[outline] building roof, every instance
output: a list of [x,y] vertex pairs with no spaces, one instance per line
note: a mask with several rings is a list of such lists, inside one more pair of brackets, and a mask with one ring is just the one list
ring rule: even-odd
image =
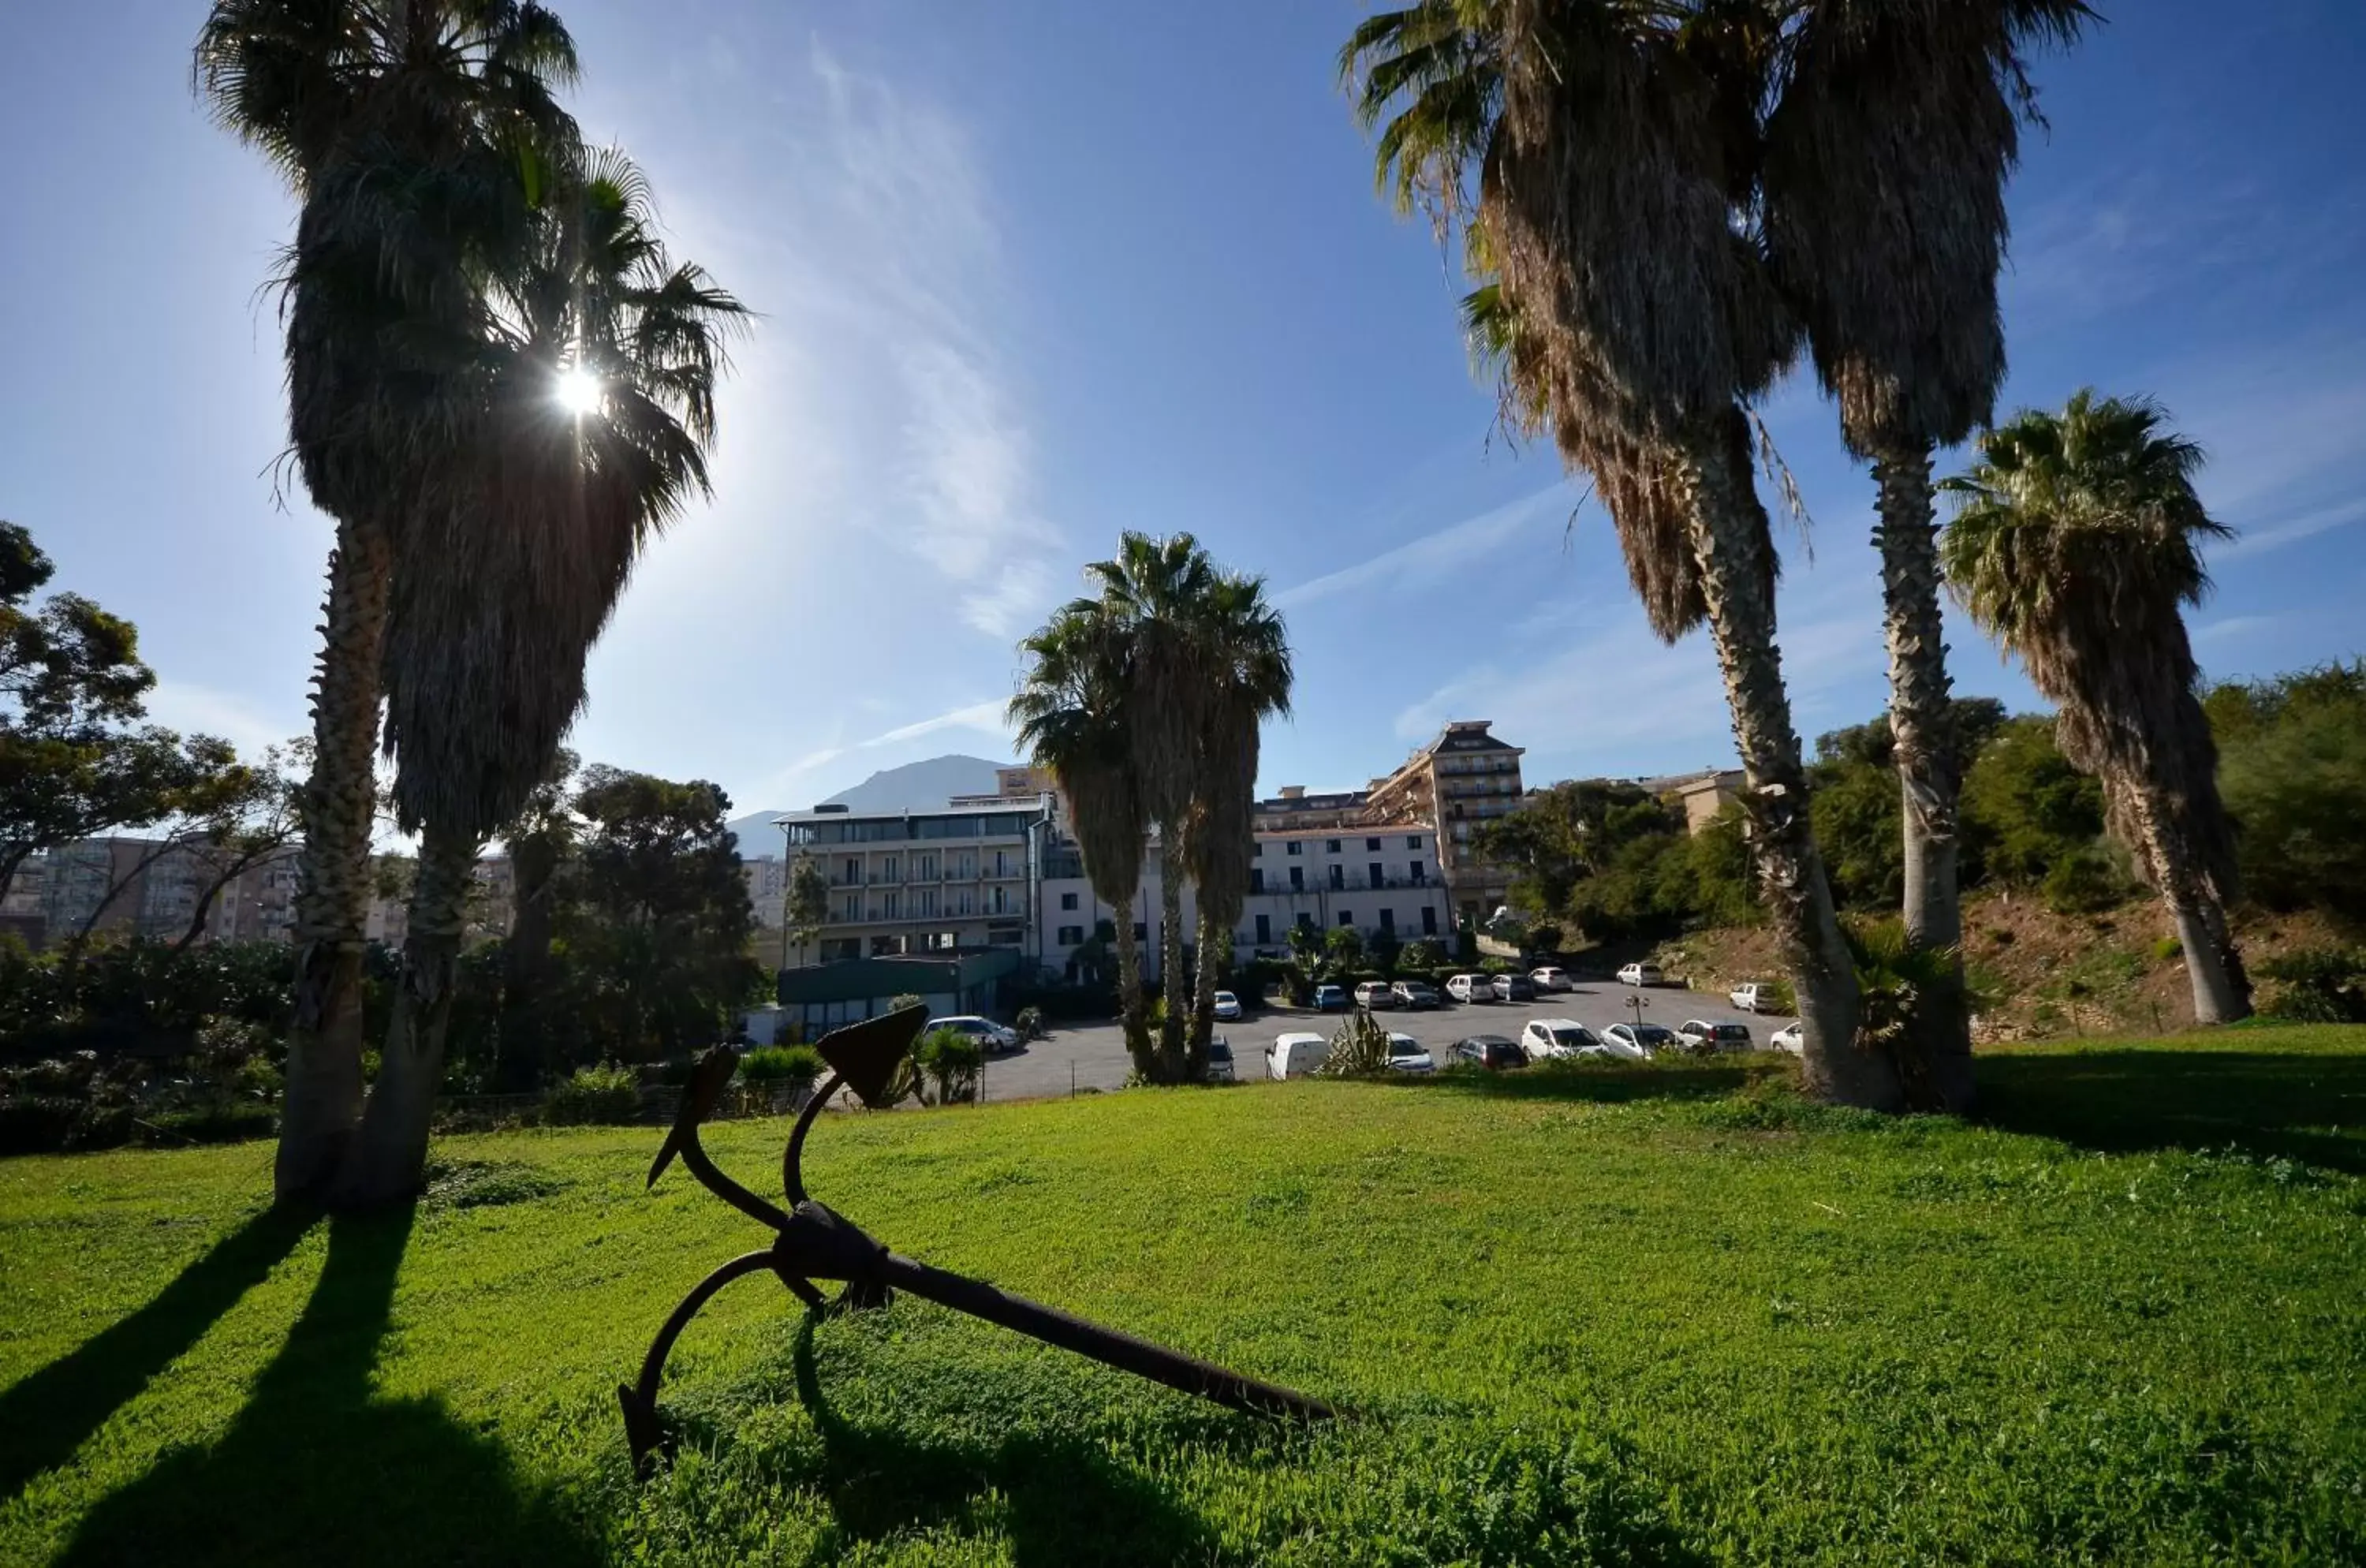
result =
[[1448,721],[1437,737],[1424,750],[1430,754],[1445,752],[1464,753],[1485,751],[1500,751],[1524,754],[1523,749],[1512,746],[1490,734],[1491,720]]
[[1039,813],[1046,809],[1044,796],[1034,795],[1023,797],[999,797],[976,803],[958,802],[941,808],[859,811],[827,807],[779,815],[772,818],[773,826],[857,821],[884,821],[935,818],[967,818],[997,815]]

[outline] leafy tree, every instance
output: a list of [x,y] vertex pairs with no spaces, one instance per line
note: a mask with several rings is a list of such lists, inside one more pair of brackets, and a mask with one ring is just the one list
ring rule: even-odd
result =
[[[2017,154],[2019,112],[2035,113],[2022,52],[2035,42],[2071,40],[2092,14],[2079,0],[1949,0],[1944,5],[1864,5],[1861,0],[1810,0],[1767,8],[1783,35],[1774,106],[1765,123],[1758,188],[1773,280],[1802,322],[1819,379],[1838,403],[1843,442],[1876,477],[1897,783],[1903,801],[1900,881],[1906,934],[1932,953],[1954,953],[1962,939],[1957,878],[1959,750],[1951,733],[1931,457],[1989,419],[2005,371],[2005,341],[1996,287],[2008,229],[2003,188]],[[1967,1111],[1974,1100],[1968,1018],[1960,986],[1924,992],[1912,1041],[1900,1043],[1915,1075],[1944,1108]]]
[[1794,350],[1798,330],[1748,236],[1758,216],[1752,180],[1776,29],[1737,25],[1725,9],[1634,5],[1537,6],[1501,0],[1424,0],[1361,23],[1341,53],[1362,120],[1379,126],[1378,175],[1405,207],[1421,200],[1457,229],[1482,287],[1465,314],[1502,381],[1507,422],[1551,434],[1568,464],[1588,470],[1615,525],[1654,631],[1671,639],[1707,620],[1728,692],[1763,892],[1802,998],[1807,1084],[1824,1099],[1891,1109],[1903,1101],[1890,1064],[1855,1050],[1854,976],[1805,807],[1806,781],[1774,635],[1774,542],[1752,475],[1747,401],[1769,387]]
[[805,948],[817,937],[828,915],[828,883],[819,862],[811,854],[800,852],[791,863],[784,897],[783,924],[788,940],[795,944],[802,965]]
[[1837,899],[1848,908],[1895,907],[1900,896],[1904,874],[1898,774],[1893,769],[1861,761],[1819,762],[1812,770],[1814,786],[1810,803],[1818,842],[1824,850]]
[[712,784],[673,782],[597,765],[586,771],[571,807],[584,825],[582,841],[556,930],[590,993],[581,1025],[617,1060],[644,1060],[704,1046],[719,1037],[729,1014],[757,994],[764,977],[748,952],[754,917],[728,829],[729,798]]
[[1443,948],[1434,940],[1422,938],[1406,944],[1398,957],[1398,967],[1403,970],[1429,974],[1446,966],[1447,957]]
[[2181,613],[2209,588],[2199,546],[2229,533],[2207,514],[2193,486],[2201,448],[2168,431],[2165,412],[2151,401],[2100,399],[2081,390],[2059,414],[2029,410],[1979,440],[1980,461],[1945,486],[1958,502],[1942,549],[1951,587],[1976,621],[2020,659],[2040,691],[2060,706],[2057,729],[2064,756],[2101,781],[2111,829],[2133,850],[2178,923],[2199,1022],[2232,1021],[2249,1013],[2249,987],[2225,914],[2236,891],[2234,835],[2215,786],[2216,752],[2194,688],[2198,673]]
[[2351,919],[2366,919],[2366,659],[2245,685],[2220,685],[2203,701],[2222,756],[2218,785],[2240,829],[2237,846],[2245,886],[2259,902],[2275,908],[2323,908]]
[[552,12],[515,0],[215,0],[196,43],[195,80],[219,123],[263,152],[288,181],[300,210],[280,277],[288,371],[290,456],[310,498],[336,525],[313,695],[312,772],[302,798],[303,840],[294,937],[299,976],[275,1187],[282,1200],[324,1196],[339,1174],[362,1111],[360,999],[384,642],[397,562],[434,549],[414,525],[469,499],[479,472],[461,459],[491,312],[482,279],[514,265],[534,230],[513,196],[520,165],[561,164],[575,130],[550,91],[575,75],[573,43]]
[[1370,963],[1384,975],[1391,977],[1395,975],[1402,953],[1402,944],[1393,929],[1382,927],[1374,933],[1368,946]]
[[1681,831],[1682,814],[1638,785],[1625,781],[1585,780],[1561,783],[1541,791],[1504,816],[1482,822],[1472,834],[1473,852],[1496,863],[1515,867],[1515,903],[1542,913],[1565,909],[1577,881],[1606,872],[1622,844],[1643,835]]
[[1967,771],[1962,795],[1966,881],[2031,887],[2038,886],[2056,865],[2092,848],[2104,828],[2103,794],[2096,779],[2073,768],[2056,745],[2055,720],[2042,716],[2022,716],[2003,722]]
[[1323,941],[1323,948],[1327,960],[1340,971],[1351,970],[1364,964],[1366,954],[1365,943],[1359,931],[1354,926],[1337,926],[1325,932]]

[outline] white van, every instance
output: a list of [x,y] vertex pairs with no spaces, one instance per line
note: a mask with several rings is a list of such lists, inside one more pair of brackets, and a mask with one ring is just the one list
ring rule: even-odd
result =
[[1323,1065],[1330,1052],[1330,1042],[1325,1036],[1313,1032],[1291,1032],[1279,1034],[1267,1052],[1268,1077],[1279,1080],[1306,1076]]

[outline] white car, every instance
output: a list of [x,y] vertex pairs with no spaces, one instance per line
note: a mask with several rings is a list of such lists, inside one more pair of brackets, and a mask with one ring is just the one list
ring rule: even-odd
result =
[[1676,1047],[1681,1043],[1674,1032],[1662,1026],[1651,1024],[1617,1023],[1604,1031],[1603,1043],[1613,1055],[1633,1060],[1648,1060],[1660,1052]]
[[1435,1071],[1435,1063],[1428,1050],[1412,1036],[1398,1032],[1391,1032],[1389,1037],[1389,1053],[1388,1066],[1392,1071],[1411,1073],[1431,1073]]
[[1389,983],[1381,981],[1368,981],[1359,984],[1355,987],[1354,999],[1358,1006],[1373,1010],[1391,1009],[1398,1004]]
[[1524,1054],[1532,1061],[1605,1055],[1603,1042],[1583,1024],[1570,1019],[1558,1017],[1528,1020],[1524,1026],[1518,1043]]
[[1462,1003],[1493,1002],[1495,998],[1491,978],[1484,975],[1465,973],[1452,976],[1447,983],[1447,995],[1454,1000]]
[[1697,1052],[1728,1051],[1748,1051],[1753,1048],[1752,1035],[1747,1026],[1737,1022],[1688,1020],[1679,1025],[1675,1032],[1685,1047]]
[[1330,1052],[1330,1041],[1322,1034],[1307,1032],[1289,1032],[1278,1036],[1267,1053],[1268,1076],[1278,1080],[1305,1076],[1322,1066]]
[[1656,964],[1638,962],[1626,964],[1617,971],[1617,977],[1620,983],[1636,987],[1657,986],[1663,982],[1662,973]]
[[1213,1016],[1218,1021],[1238,1021],[1242,1016],[1242,1006],[1236,995],[1229,990],[1220,990],[1214,993],[1213,1003]]
[[958,1015],[939,1019],[929,1020],[926,1031],[950,1030],[962,1033],[977,1042],[984,1052],[989,1055],[1016,1051],[1020,1043],[1016,1031],[976,1015]]
[[1770,1048],[1797,1055],[1804,1054],[1804,1032],[1801,1024],[1795,1021],[1775,1032],[1770,1038]]
[[1531,970],[1529,977],[1538,992],[1565,992],[1574,988],[1573,979],[1563,968],[1547,965]]
[[1398,1005],[1410,1010],[1434,1010],[1441,1005],[1438,992],[1427,982],[1400,980],[1392,983],[1391,991]]
[[1754,1012],[1761,1009],[1762,998],[1771,1000],[1772,987],[1761,983],[1744,983],[1732,989],[1729,994],[1730,1004],[1741,1010]]

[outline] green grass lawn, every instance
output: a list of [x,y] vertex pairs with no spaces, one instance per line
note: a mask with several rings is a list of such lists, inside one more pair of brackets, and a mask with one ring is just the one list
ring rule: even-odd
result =
[[[1236,1417],[915,1301],[809,1325],[767,1278],[731,1286],[675,1352],[665,1398],[685,1434],[678,1462],[644,1486],[630,1478],[614,1393],[678,1294],[714,1264],[770,1236],[675,1172],[647,1195],[649,1129],[458,1137],[439,1145],[436,1190],[405,1215],[302,1226],[266,1215],[268,1145],[0,1162],[0,1562],[2366,1562],[2366,1030],[2320,1027],[1984,1055],[1990,1124],[1884,1121],[1803,1107],[1766,1070],[1675,1066],[1403,1085],[1272,1085],[825,1120],[806,1162],[814,1191],[903,1251],[1351,1405],[1358,1420],[1306,1433]],[[760,1190],[775,1190],[784,1121],[715,1128],[717,1158]]]

